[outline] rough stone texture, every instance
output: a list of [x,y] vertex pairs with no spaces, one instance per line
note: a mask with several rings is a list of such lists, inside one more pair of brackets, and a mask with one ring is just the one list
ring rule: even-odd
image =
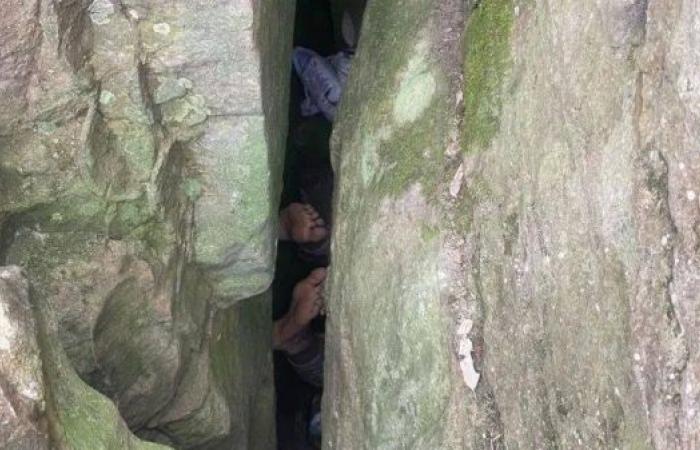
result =
[[[227,342],[214,347],[211,328],[233,312],[221,310],[266,290],[272,278],[277,208],[284,148],[294,2],[263,0],[173,1],[107,0],[9,0],[3,3],[0,27],[0,262],[23,266],[40,297],[56,312],[59,341],[82,379],[115,401],[130,427],[144,436],[193,448],[215,441],[243,438],[254,429],[266,438],[274,435],[271,414],[253,414],[247,422],[232,427],[231,422],[247,412],[273,408],[270,391],[265,403],[241,411],[226,388],[240,374],[216,372],[212,360],[242,356],[245,349],[235,345],[244,333],[265,343],[272,324],[261,324],[254,335],[243,326],[226,334]],[[260,381],[241,373],[237,389],[257,391]],[[268,312],[267,298],[247,302],[247,314]],[[262,357],[249,369],[268,374],[271,366]]]
[[[165,447],[140,441],[131,433],[114,405],[106,398],[93,390],[80,380],[68,361],[56,338],[56,325],[51,318],[50,306],[35,298],[30,304],[28,283],[19,266],[0,267],[0,353],[0,444],[3,449],[30,450],[50,449],[68,450],[91,449],[118,450],[157,450]],[[34,310],[39,311],[36,320]]]
[[454,51],[459,43],[452,35],[447,42],[434,34],[443,20],[459,20],[459,4],[446,2],[443,6],[455,6],[450,15],[440,17],[433,1],[369,2],[361,39],[334,135],[334,162],[339,186],[336,192],[331,274],[329,284],[329,319],[324,404],[324,448],[421,449],[446,448],[448,442],[458,449],[461,435],[474,427],[460,420],[463,415],[458,405],[466,402],[466,388],[457,373],[456,360],[450,348],[451,324],[442,291],[446,280],[441,277],[441,218],[437,200],[444,167],[443,161],[451,130],[456,128],[452,68],[442,65],[439,57]]
[[0,447],[7,449],[49,449],[48,429],[46,421],[46,398],[43,382],[41,358],[35,332],[35,324],[28,297],[28,286],[18,267],[0,268]]
[[[700,117],[698,113],[700,7],[695,0],[500,1],[440,2],[421,1],[369,2],[358,53],[334,135],[335,164],[338,174],[331,282],[324,423],[326,449],[580,448],[691,449],[700,446],[698,324],[700,297]],[[453,13],[466,4],[464,28],[455,22]]]

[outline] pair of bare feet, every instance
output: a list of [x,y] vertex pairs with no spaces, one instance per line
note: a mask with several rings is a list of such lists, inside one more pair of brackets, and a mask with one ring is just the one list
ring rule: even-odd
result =
[[[326,268],[318,268],[313,271],[303,280],[298,283],[293,290],[292,303],[289,312],[274,324],[273,343],[276,348],[292,353],[302,350],[305,346],[308,338],[308,333],[304,333],[313,319],[324,312],[324,303],[323,294]],[[320,242],[328,237],[328,230],[325,223],[316,210],[308,204],[293,203],[280,213],[280,227],[279,236],[280,240],[290,240],[300,244]]]

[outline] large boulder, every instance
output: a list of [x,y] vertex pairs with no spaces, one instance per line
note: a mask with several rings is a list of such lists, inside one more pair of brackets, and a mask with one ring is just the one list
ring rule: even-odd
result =
[[335,132],[334,154],[338,180],[331,280],[324,422],[326,449],[363,448],[391,449],[528,448],[695,448],[700,439],[698,325],[700,297],[700,120],[697,91],[700,56],[694,43],[700,35],[696,3],[691,0],[522,2],[509,0],[369,2],[357,56]]
[[[246,299],[247,310],[269,311],[269,297],[255,297],[266,290],[273,276],[279,194],[286,128],[294,3],[250,0],[216,1],[11,0],[4,3],[0,25],[0,261],[24,267],[38,294],[56,313],[57,335],[79,377],[115,401],[129,426],[146,436],[191,447],[256,431],[266,438],[274,433],[270,415],[256,414],[242,427],[231,428],[231,417],[240,413],[226,392],[229,381],[213,368],[216,352],[226,352],[227,345],[213,346],[212,326],[233,312],[222,310]],[[266,342],[272,329],[269,321],[256,328],[256,338]],[[241,338],[234,329],[225,335],[232,351],[244,351],[235,345]],[[195,426],[206,411],[212,411],[208,431]],[[271,370],[265,359],[255,359],[256,369],[265,374]],[[241,390],[258,390],[258,379],[237,385]],[[267,396],[264,408],[273,409],[271,391]]]

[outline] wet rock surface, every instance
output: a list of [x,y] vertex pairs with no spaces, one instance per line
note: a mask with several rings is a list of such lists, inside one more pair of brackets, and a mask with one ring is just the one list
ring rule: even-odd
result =
[[[697,92],[698,54],[691,42],[698,37],[697,7],[693,1],[595,2],[529,2],[494,0],[465,2],[369,2],[356,61],[336,126],[334,151],[338,182],[329,309],[324,448],[695,448],[700,437],[697,410],[697,325],[700,275],[698,229],[700,223]],[[454,11],[462,14],[463,27],[454,22]]]

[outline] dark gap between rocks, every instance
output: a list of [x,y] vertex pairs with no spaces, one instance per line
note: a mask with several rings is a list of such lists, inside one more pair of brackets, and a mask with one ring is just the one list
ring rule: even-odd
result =
[[[292,204],[310,204],[323,220],[329,232],[332,224],[331,204],[333,188],[333,175],[331,166],[329,145],[332,128],[332,122],[322,112],[314,115],[302,114],[302,104],[307,96],[299,74],[292,67],[289,115],[289,129],[285,162],[284,183],[280,211],[284,211]],[[291,357],[289,351],[275,350],[274,357],[278,450],[302,450],[320,448],[320,401],[322,393],[322,380],[304,373],[304,369],[298,366],[317,367],[317,358],[322,358],[325,318],[321,314],[311,321],[305,332],[309,344],[300,344],[304,350]],[[308,49],[325,58],[332,58],[342,52],[348,59],[355,42],[348,45],[348,38],[356,40],[365,0],[342,1],[320,0],[298,0],[293,47]],[[276,326],[294,315],[290,310],[294,300],[295,286],[307,279],[314,270],[329,265],[328,239],[324,242],[302,245],[289,241],[280,241],[273,287],[273,316]]]

